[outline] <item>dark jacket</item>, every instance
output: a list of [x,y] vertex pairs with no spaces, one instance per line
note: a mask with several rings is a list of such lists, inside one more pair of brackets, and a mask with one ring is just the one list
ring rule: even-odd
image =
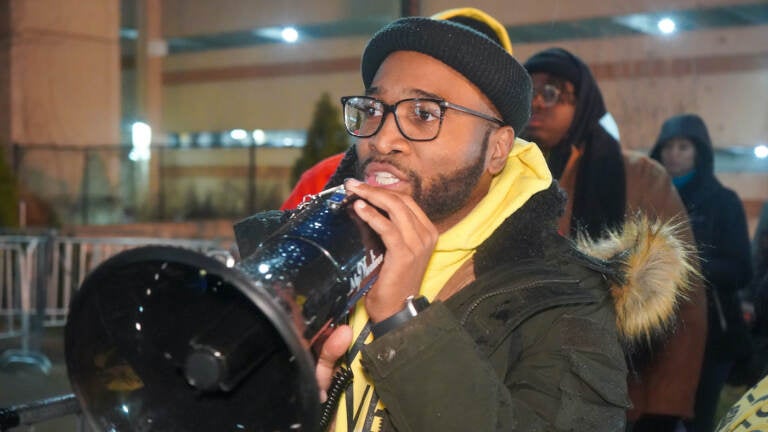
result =
[[707,355],[719,360],[732,360],[749,354],[749,341],[736,292],[745,287],[751,276],[750,244],[745,214],[741,201],[735,193],[721,184],[714,175],[714,157],[712,144],[705,124],[697,115],[683,114],[668,119],[663,125],[657,141],[651,152],[651,158],[661,161],[661,151],[664,144],[670,139],[677,137],[689,138],[696,146],[695,175],[678,190],[688,213],[701,259],[701,269],[709,288],[708,296],[709,328],[707,346]]
[[[586,266],[587,260],[552,229],[551,218],[548,231],[542,224],[523,223],[527,213],[539,203],[534,202],[520,210],[477,253],[474,266],[477,279],[444,303],[437,302],[405,326],[374,341],[363,349],[363,364],[372,375],[376,391],[390,413],[386,420],[398,431],[453,430],[457,431],[528,430],[623,430],[628,399],[626,392],[626,368],[616,329],[613,302],[602,274]],[[535,196],[531,201],[556,201],[554,188]]]
[[[664,308],[645,302],[623,301],[635,295],[634,288],[617,281],[637,281],[629,268],[631,253],[621,254],[621,263],[605,261],[634,248],[641,235],[629,228],[630,240],[615,244],[591,243],[590,253],[603,259],[593,258],[577,250],[572,242],[559,235],[555,228],[565,200],[555,182],[549,189],[536,194],[500,226],[477,250],[472,261],[472,280],[444,302],[436,301],[411,321],[362,347],[362,363],[374,382],[376,394],[388,409],[374,414],[385,430],[408,431],[478,431],[555,430],[610,431],[623,430],[628,404],[625,355],[638,340],[643,340],[664,329],[650,323],[669,324],[685,282],[673,276],[661,278],[667,284],[666,296],[654,291],[653,303],[663,297]],[[329,186],[351,176],[350,164],[355,156],[349,153]]]
[[762,337],[768,338],[768,203],[763,205],[753,240],[753,278],[747,290],[747,295],[753,300],[755,308],[755,323],[753,331]]
[[[601,92],[588,66],[576,56],[561,48],[551,48],[535,54],[524,65],[530,73],[545,72],[567,80],[574,85],[576,100],[574,116],[567,133],[547,157],[547,165],[569,195],[569,202],[560,223],[560,233],[574,236],[585,230],[593,239],[603,236],[605,227],[617,228],[624,224],[625,217],[639,212],[649,217],[665,221],[680,220],[684,230],[690,230],[684,219],[685,209],[663,168],[648,157],[629,152],[623,152],[617,139],[604,124],[608,116]],[[633,406],[628,415],[630,421],[649,415],[663,415],[687,418],[693,415],[694,400],[704,353],[706,325],[706,298],[704,287],[699,284],[688,294],[688,300],[680,306],[678,314],[680,325],[664,344],[633,355],[628,379],[629,391]],[[692,242],[692,236],[687,232],[688,239]]]

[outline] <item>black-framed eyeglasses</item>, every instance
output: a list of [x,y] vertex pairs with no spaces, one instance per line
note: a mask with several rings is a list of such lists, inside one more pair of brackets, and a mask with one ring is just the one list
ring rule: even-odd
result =
[[414,98],[404,99],[390,105],[380,100],[366,96],[346,96],[341,98],[344,122],[347,131],[350,135],[361,138],[368,138],[379,132],[388,112],[393,113],[397,127],[403,136],[412,141],[430,141],[435,139],[440,131],[446,109],[454,109],[503,126],[504,121],[474,110],[439,99],[421,98]]

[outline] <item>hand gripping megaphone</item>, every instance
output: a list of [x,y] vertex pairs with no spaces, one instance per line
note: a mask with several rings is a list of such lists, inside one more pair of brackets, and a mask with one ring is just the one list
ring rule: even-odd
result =
[[339,188],[315,197],[286,220],[258,215],[240,224],[238,240],[250,231],[269,232],[263,239],[243,241],[256,247],[241,247],[242,260],[233,269],[218,260],[193,251],[163,246],[147,246],[126,251],[110,258],[90,273],[73,299],[65,331],[66,366],[73,389],[91,428],[101,431],[314,431],[319,429],[320,408],[313,353],[330,330],[343,319],[374,282],[383,258],[383,247],[377,235],[353,213],[344,189]]

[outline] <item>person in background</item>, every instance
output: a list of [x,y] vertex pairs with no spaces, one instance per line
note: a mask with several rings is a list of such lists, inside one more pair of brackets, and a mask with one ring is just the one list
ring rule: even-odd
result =
[[[535,142],[542,149],[550,169],[568,196],[564,214],[559,221],[560,234],[572,237],[583,236],[599,239],[606,228],[615,229],[620,228],[628,216],[640,211],[656,219],[678,221],[685,231],[686,241],[692,245],[693,241],[685,215],[685,209],[667,174],[659,164],[645,156],[632,152],[622,152],[618,139],[618,128],[606,109],[601,92],[589,68],[580,58],[562,48],[551,48],[532,55],[524,65],[532,77],[534,88],[531,118],[523,137]],[[698,283],[688,295],[688,300],[680,306],[678,323],[674,333],[668,341],[659,341],[653,346],[638,347],[630,356],[629,394],[633,407],[627,414],[634,431],[675,431],[681,419],[692,417],[694,401],[706,336],[706,302],[704,288]]]
[[762,379],[768,372],[768,271],[765,271],[768,267],[768,204],[763,206],[753,240],[753,277],[746,291],[753,305],[754,317],[751,327],[752,344],[753,352],[747,362],[737,362],[731,372],[728,383],[732,385],[744,385],[751,386]]
[[[482,33],[500,45],[509,53],[513,55],[513,48],[507,32],[504,26],[494,18],[483,11],[475,8],[467,7],[450,9],[432,15],[431,19],[453,21],[470,27]],[[305,196],[316,194],[324,190],[332,175],[342,160],[344,153],[340,153],[322,160],[306,171],[300,178],[288,197],[281,206],[279,210],[288,210],[293,209],[303,202]]]
[[751,249],[745,214],[741,201],[735,192],[723,186],[714,175],[714,158],[712,144],[704,121],[696,114],[680,114],[667,119],[662,126],[657,141],[650,154],[653,159],[661,162],[671,176],[688,212],[701,260],[701,269],[707,285],[709,322],[706,349],[699,387],[696,396],[695,416],[688,429],[695,432],[711,432],[714,427],[714,417],[720,393],[726,381],[733,362],[749,355],[751,343],[741,310],[738,291],[746,286],[751,277]]
[[[753,282],[751,285],[752,289],[747,294],[750,299],[755,299],[760,293],[759,286],[767,287],[768,281],[768,203],[765,203],[760,213],[758,222],[752,242],[753,272]],[[763,295],[768,295],[768,293],[763,293]]]
[[764,338],[768,338],[768,203],[763,207],[753,240],[753,264],[754,272],[752,280],[750,284],[749,294],[753,301],[755,309],[755,323],[754,332]]

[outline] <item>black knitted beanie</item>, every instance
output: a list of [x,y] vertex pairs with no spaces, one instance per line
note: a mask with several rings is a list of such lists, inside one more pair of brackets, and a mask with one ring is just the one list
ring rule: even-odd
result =
[[364,51],[362,58],[362,76],[365,87],[369,88],[378,69],[387,56],[396,51],[416,51],[430,56],[444,63],[459,72],[482,91],[500,113],[503,121],[520,134],[529,119],[531,110],[532,84],[529,75],[519,62],[496,42],[480,32],[456,22],[419,17],[408,17],[399,19],[381,29],[372,37]]

